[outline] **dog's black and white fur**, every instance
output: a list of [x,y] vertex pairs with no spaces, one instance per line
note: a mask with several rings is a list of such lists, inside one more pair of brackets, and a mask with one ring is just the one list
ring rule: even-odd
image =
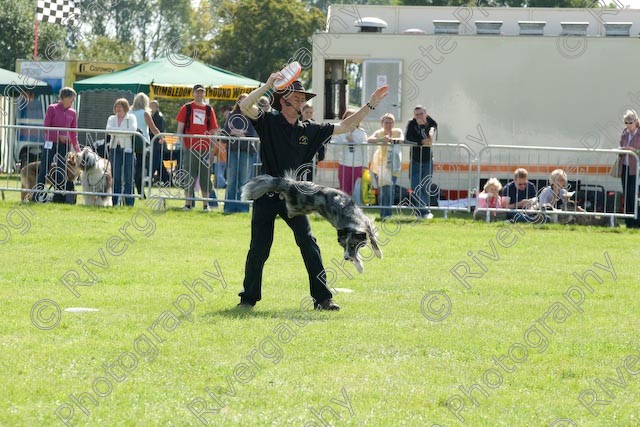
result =
[[338,230],[338,242],[344,249],[344,259],[353,262],[357,270],[362,273],[365,269],[357,251],[369,241],[376,256],[382,259],[382,255],[376,235],[377,231],[369,219],[347,194],[339,190],[305,181],[297,181],[292,173],[287,173],[284,178],[274,177],[267,175],[260,175],[247,182],[242,190],[242,201],[254,200],[268,193],[279,193],[279,197],[285,200],[288,216],[292,217],[316,212],[329,221]]
[[[113,193],[113,183],[110,164],[109,160],[102,158],[89,147],[84,147],[82,151],[76,156],[76,165],[82,169],[82,180],[83,191],[87,192],[106,193]],[[101,206],[108,207],[112,206],[112,195],[83,195],[85,205]]]

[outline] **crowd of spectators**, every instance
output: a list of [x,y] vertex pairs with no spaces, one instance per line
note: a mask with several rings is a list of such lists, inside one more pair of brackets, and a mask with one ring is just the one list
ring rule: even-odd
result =
[[[359,203],[363,203],[364,180],[372,180],[368,184],[377,190],[374,203],[380,206],[381,219],[392,215],[392,207],[403,195],[397,181],[403,172],[403,146],[409,146],[409,194],[412,205],[423,219],[434,218],[430,208],[436,204],[433,193],[433,144],[439,126],[422,105],[416,105],[405,130],[396,126],[394,114],[384,112],[380,117],[380,127],[368,135],[360,123],[348,133],[334,135],[331,141],[337,162],[337,186]],[[260,153],[256,130],[240,109],[239,104],[247,95],[242,93],[233,105],[222,108],[223,125],[219,126],[214,109],[204,101],[205,89],[202,85],[194,85],[192,100],[181,107],[176,117],[181,148],[175,168],[184,173],[185,210],[193,209],[197,200],[203,200],[203,210],[207,212],[218,204],[215,188],[226,189],[224,214],[248,212],[249,204],[240,201],[241,187],[256,174],[260,163]],[[131,106],[126,98],[117,99],[105,127],[107,142],[103,154],[109,158],[113,180],[113,206],[135,204],[134,191],[146,198],[142,172],[145,167],[151,178],[162,183],[170,183],[175,170],[167,170],[162,156],[167,148],[165,138],[153,138],[166,131],[166,122],[156,100],[150,101],[145,93],[137,93]],[[516,167],[511,181],[503,185],[496,177],[490,177],[476,196],[474,219],[504,219],[516,222],[532,222],[531,211],[539,208],[564,209],[576,190],[570,191],[567,174],[561,168],[552,172],[547,186],[538,190],[525,168]],[[47,174],[53,166],[62,168],[68,151],[80,151],[76,132],[48,130],[46,134],[37,178],[38,188],[43,190]],[[60,101],[48,107],[43,124],[48,127],[77,128],[77,118],[73,105],[77,94],[72,88],[64,87],[59,94]],[[624,195],[625,213],[633,213],[635,188],[637,184],[635,157],[621,154],[616,165]],[[623,116],[625,127],[620,138],[620,149],[640,154],[640,123],[636,112],[628,109]],[[74,189],[73,182],[54,182],[53,202],[70,202],[69,192]],[[299,112],[301,122],[313,122],[314,106],[307,102]],[[307,179],[313,179],[318,163],[325,157],[324,144],[316,156]],[[263,112],[270,112],[272,102],[264,95],[256,104]],[[627,228],[640,228],[639,218],[626,218]],[[346,110],[342,120],[354,114],[355,110]],[[144,154],[151,152],[152,164]],[[195,193],[199,187],[201,198],[197,199]],[[205,135],[196,138],[180,135]]]

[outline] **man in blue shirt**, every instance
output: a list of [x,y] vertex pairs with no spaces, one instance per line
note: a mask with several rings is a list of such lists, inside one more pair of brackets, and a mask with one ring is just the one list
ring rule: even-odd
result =
[[[509,198],[508,204],[505,206],[510,209],[526,209],[531,203],[533,198],[535,198],[537,193],[535,185],[528,180],[528,171],[523,168],[519,168],[514,171],[514,180],[505,186],[502,190],[501,196],[505,196]],[[507,214],[507,219],[516,222],[527,222],[534,221],[519,213],[509,212]]]

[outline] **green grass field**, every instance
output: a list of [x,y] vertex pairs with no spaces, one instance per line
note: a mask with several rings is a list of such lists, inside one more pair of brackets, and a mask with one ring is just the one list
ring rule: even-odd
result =
[[[308,311],[308,279],[291,231],[278,220],[275,241],[264,273],[263,299],[251,313],[236,311],[250,235],[250,216],[178,211],[178,202],[164,214],[154,215],[140,202],[133,208],[98,209],[81,206],[39,205],[19,206],[7,200],[0,204],[0,233],[3,267],[0,271],[2,403],[0,426],[33,426],[66,425],[91,426],[342,426],[636,426],[640,424],[640,373],[638,263],[640,248],[638,231],[527,225],[517,228],[502,223],[486,224],[455,215],[417,224],[407,220],[380,225],[385,259],[367,260],[362,276],[349,264],[340,269],[332,261],[341,259],[335,231],[320,217],[311,220],[341,312]],[[96,312],[67,312],[72,307],[96,308]],[[575,277],[593,271],[584,285]]]

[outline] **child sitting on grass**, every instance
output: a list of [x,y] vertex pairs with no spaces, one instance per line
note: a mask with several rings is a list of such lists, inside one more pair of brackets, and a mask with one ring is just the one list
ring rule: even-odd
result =
[[[480,219],[482,214],[486,214],[486,210],[489,208],[504,208],[505,205],[500,194],[502,187],[502,185],[497,178],[490,178],[485,184],[482,192],[478,195],[477,202],[477,207],[474,213],[474,218]],[[494,211],[490,213],[495,219],[499,212]]]
[[566,201],[572,197],[576,192],[568,192],[566,188],[568,181],[566,173],[561,169],[557,169],[551,172],[549,180],[550,185],[542,189],[538,198],[538,202],[539,206],[550,206],[555,208],[556,203],[560,200],[563,208],[566,206]]

